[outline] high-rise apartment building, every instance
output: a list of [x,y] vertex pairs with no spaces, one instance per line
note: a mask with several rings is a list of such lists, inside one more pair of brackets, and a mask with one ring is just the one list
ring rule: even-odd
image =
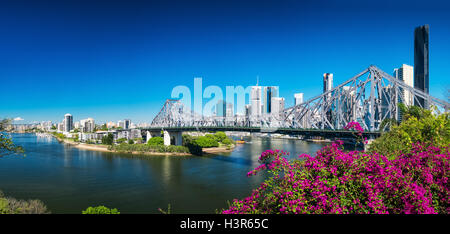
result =
[[125,119],[124,122],[124,129],[130,129],[131,125],[131,120],[129,119]]
[[80,127],[82,132],[94,132],[95,126],[95,122],[93,118],[87,118],[89,119],[80,120]]
[[305,94],[301,93],[297,93],[295,94],[294,95],[294,105],[298,105],[302,103],[303,103],[303,95]]
[[69,113],[64,116],[64,131],[66,132],[70,132],[73,128],[73,116]]
[[106,123],[107,128],[109,128],[116,127],[116,123],[109,121],[111,122]]
[[[429,25],[425,25],[415,28],[414,35],[414,88],[418,89],[428,94],[429,92]],[[418,98],[418,104],[416,100],[414,105],[421,106],[427,108],[428,105],[423,98]]]
[[125,129],[125,122],[123,120],[119,120],[117,124],[117,127],[119,127],[123,129]]
[[[411,87],[414,87],[414,71],[413,67],[405,64],[402,64],[401,68],[394,69],[394,77],[402,81],[407,85]],[[402,90],[401,91],[402,98],[401,99],[404,104],[409,106],[414,104],[414,99],[413,95],[410,91]]]

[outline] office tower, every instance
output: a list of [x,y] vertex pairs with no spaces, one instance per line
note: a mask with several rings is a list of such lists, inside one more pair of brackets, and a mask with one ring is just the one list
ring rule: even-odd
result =
[[219,100],[217,104],[216,105],[216,116],[221,117],[225,117],[226,115],[226,102],[223,100]]
[[263,91],[262,100],[262,114],[267,114],[271,113],[271,99],[274,97],[278,97],[278,86],[266,86],[268,87],[264,87]]
[[340,107],[342,111],[343,116],[342,116],[345,120],[350,121],[352,121],[356,119],[356,107],[357,109],[356,100],[355,89],[350,86],[344,86],[342,87],[343,91],[340,100],[341,105]]
[[73,128],[73,116],[69,113],[64,116],[64,131],[66,132],[70,132]]
[[297,93],[295,94],[294,95],[294,105],[298,105],[302,103],[303,103],[303,93]]
[[233,104],[231,103],[226,103],[226,116],[228,117],[232,117],[233,115],[233,111],[234,113],[233,108]]
[[251,115],[251,106],[252,105],[248,104],[246,105],[245,106],[245,116],[248,117]]
[[278,117],[282,116],[284,108],[285,99],[281,97],[273,97],[271,100],[272,112],[270,113],[274,116]]
[[388,114],[389,108],[389,102],[395,101],[391,99],[388,99],[393,95],[394,89],[390,86],[392,85],[389,85],[385,87],[382,87],[383,93],[384,91],[386,95],[381,94],[381,112],[382,118],[393,118],[392,113],[390,114]]
[[124,129],[130,129],[131,125],[131,120],[129,119],[125,119],[124,122]]
[[331,73],[324,73],[323,76],[323,91],[324,93],[332,89],[333,83],[333,74]]
[[[327,92],[331,90],[332,90],[333,84],[333,74],[331,73],[324,73],[323,76],[323,93]],[[330,108],[326,111],[325,116],[329,123],[332,123],[332,113],[331,108]],[[324,97],[324,101],[327,102],[331,99],[332,94],[330,93]],[[322,111],[325,112],[325,110]]]
[[[429,26],[425,25],[416,28],[414,32],[414,88],[418,89],[428,94],[429,92]],[[429,106],[423,99],[418,97],[418,101],[415,101],[414,105],[419,106],[426,108]]]
[[253,116],[260,116],[262,112],[261,95],[262,86],[252,86],[251,88],[250,99],[251,111],[250,115]]

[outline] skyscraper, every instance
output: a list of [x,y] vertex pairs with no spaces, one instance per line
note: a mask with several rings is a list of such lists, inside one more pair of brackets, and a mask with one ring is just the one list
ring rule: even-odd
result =
[[232,117],[233,115],[234,110],[233,108],[233,104],[231,103],[226,103],[226,116],[228,117]]
[[[394,77],[402,81],[407,85],[414,87],[414,71],[413,67],[405,64],[401,64],[403,65],[399,68],[394,70]],[[402,101],[405,105],[409,106],[414,104],[413,102],[414,98],[412,93],[410,91],[402,90],[401,91],[402,99],[398,101]]]
[[221,117],[225,117],[226,115],[226,102],[223,100],[219,100],[217,104],[216,105],[216,116]]
[[262,105],[263,107],[262,112],[263,114],[267,114],[271,113],[272,108],[271,103],[271,99],[274,97],[278,97],[278,86],[266,86],[268,87],[264,87],[263,92]]
[[119,127],[123,129],[125,129],[125,122],[123,120],[119,120],[117,124],[117,127]]
[[260,86],[252,86],[251,88],[250,99],[251,111],[250,115],[253,116],[260,116],[262,112],[261,95],[262,87]]
[[271,113],[273,116],[280,117],[282,116],[284,108],[285,99],[281,97],[273,97],[271,100],[272,111]]
[[71,132],[69,131],[73,129],[73,116],[69,113],[64,116],[64,131],[67,132]]
[[323,76],[323,91],[324,93],[332,89],[333,83],[333,74],[331,73],[324,73]]
[[[428,94],[429,92],[429,25],[425,25],[415,28],[414,35],[414,88],[421,90]],[[414,105],[419,106],[426,108],[428,104],[422,98],[418,98],[418,102],[415,101]]]
[[294,96],[294,105],[298,105],[302,103],[303,103],[303,93],[295,93]]
[[124,129],[130,129],[131,125],[131,120],[129,119],[125,119],[124,122]]
[[[324,73],[323,76],[323,93],[327,92],[331,90],[332,90],[333,82],[333,74],[331,73]],[[325,115],[326,118],[331,124],[332,120],[332,114],[331,109],[330,107],[327,111],[323,110],[323,112]],[[330,93],[324,97],[324,101],[327,102],[331,99],[332,94]],[[325,111],[327,113],[324,113]]]

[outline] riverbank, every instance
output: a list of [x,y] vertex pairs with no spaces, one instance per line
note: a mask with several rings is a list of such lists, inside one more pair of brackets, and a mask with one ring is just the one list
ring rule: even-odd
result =
[[[113,150],[108,149],[108,145],[85,144],[87,143],[74,142],[73,140],[65,139],[61,139],[55,136],[54,136],[59,142],[67,144],[80,149],[87,150],[104,152],[115,153],[125,153],[137,155],[141,155],[164,156],[193,156],[193,154],[184,152],[145,152],[137,151],[125,152],[121,152]],[[231,147],[224,147],[226,146],[218,147],[204,148],[202,149],[203,153],[212,154],[228,153],[232,152],[235,147],[233,144]]]

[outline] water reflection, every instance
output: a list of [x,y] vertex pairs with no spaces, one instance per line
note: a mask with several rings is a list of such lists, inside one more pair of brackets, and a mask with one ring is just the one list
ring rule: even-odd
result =
[[174,156],[157,156],[122,154],[83,150],[69,145],[62,144],[53,139],[42,139],[32,134],[13,134],[13,140],[24,147],[27,153],[26,158],[12,156],[0,159],[0,188],[9,196],[25,199],[41,199],[53,213],[77,213],[89,206],[96,205],[104,205],[117,208],[124,213],[158,213],[157,208],[166,208],[170,202],[174,213],[212,213],[216,210],[226,206],[226,201],[246,196],[264,180],[264,175],[247,178],[246,173],[257,166],[260,153],[267,149],[283,149],[291,152],[291,159],[304,152],[313,155],[315,151],[321,148],[324,144],[304,142],[298,140],[249,138],[244,140],[252,143],[237,145],[233,152],[216,155],[178,157]]

